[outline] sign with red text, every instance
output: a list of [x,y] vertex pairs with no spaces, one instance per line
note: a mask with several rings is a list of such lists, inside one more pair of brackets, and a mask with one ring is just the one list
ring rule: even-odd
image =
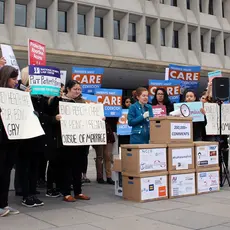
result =
[[81,83],[82,87],[82,92],[88,94],[94,94],[95,89],[97,88],[101,88],[103,73],[104,75],[104,69],[102,68],[91,68],[73,67],[72,70],[72,79],[77,81]]
[[122,90],[118,89],[95,89],[95,94],[97,97],[97,103],[101,103],[104,104],[104,109],[105,117],[119,117],[121,116],[122,108]]
[[169,75],[169,80],[173,79],[174,80],[180,80],[180,85],[182,90],[185,89],[194,89],[198,88],[200,79],[200,75],[201,67],[199,66],[182,66],[171,64],[169,66],[169,70],[168,77]]
[[168,95],[171,102],[179,102],[180,100],[180,82],[177,80],[173,80],[169,81],[165,80],[149,80],[149,102],[151,103],[155,95],[155,90],[156,92],[157,88],[162,88],[166,90]]
[[167,116],[167,113],[166,106],[162,105],[154,105],[156,106],[152,106],[154,117],[163,117]]
[[46,47],[45,45],[34,40],[29,39],[28,42],[28,57],[29,65],[35,65],[46,66]]

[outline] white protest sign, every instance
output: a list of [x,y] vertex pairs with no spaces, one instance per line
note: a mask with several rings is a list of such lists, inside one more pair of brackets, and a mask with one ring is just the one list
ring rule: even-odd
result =
[[1,116],[8,138],[8,139],[12,140],[23,139],[27,139],[37,137],[45,134],[40,124],[38,117],[34,114],[34,110],[30,94],[27,92],[20,91],[15,89],[4,88],[0,88],[0,107],[2,111]]
[[21,78],[19,65],[18,65],[15,55],[11,46],[7,45],[5,45],[1,44],[2,55],[5,59],[6,61],[6,65],[7,65],[11,66],[17,69],[19,74],[18,76],[18,80],[22,79]]
[[102,104],[85,104],[79,103],[59,102],[59,112],[62,117],[61,122],[62,141],[65,146],[91,145],[104,145],[107,143],[106,136],[106,128],[105,123],[102,119],[104,116],[104,109]]
[[64,85],[66,84],[67,71],[63,70],[60,70],[61,83]]

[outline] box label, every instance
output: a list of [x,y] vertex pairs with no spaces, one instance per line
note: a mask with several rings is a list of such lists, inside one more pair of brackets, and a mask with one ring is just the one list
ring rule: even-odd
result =
[[172,165],[175,166],[176,166],[176,170],[188,169],[188,165],[191,164],[192,164],[192,148],[185,148],[183,149],[172,149]]
[[154,149],[141,149],[139,153],[140,153],[140,172],[154,171],[161,170],[167,170],[166,155],[166,148],[158,148]]
[[171,196],[177,196],[188,195],[195,194],[195,173],[192,173],[188,174],[183,174],[173,175],[169,178],[171,178]]
[[141,178],[141,200],[155,199],[160,198],[167,197],[168,195],[167,190],[168,192],[167,185],[167,176],[157,176],[155,177]]
[[191,137],[191,123],[171,123],[171,129],[170,133],[171,139],[190,139]]
[[196,147],[197,161],[197,165],[200,166],[211,165],[215,165],[219,163],[218,145],[212,145],[208,146],[198,146]]
[[201,172],[197,174],[197,189],[198,193],[209,192],[215,191],[219,191],[220,187],[219,186],[219,171],[212,171],[210,172]]

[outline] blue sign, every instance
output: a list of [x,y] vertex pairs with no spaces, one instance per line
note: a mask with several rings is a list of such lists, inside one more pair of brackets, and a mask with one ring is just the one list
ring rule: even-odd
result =
[[97,102],[100,103],[104,104],[104,111],[105,117],[119,117],[121,116],[122,108],[122,90],[114,89],[95,89],[95,94],[97,97]]
[[31,91],[31,95],[36,95],[55,96],[59,96],[60,94],[61,80],[60,75],[60,71],[57,67],[43,66],[29,65],[29,83]]
[[104,72],[104,68],[94,68],[76,67],[72,67],[72,79],[80,82],[82,86],[82,92],[88,94],[94,94],[95,89],[97,88],[101,88],[102,80]]
[[86,94],[82,94],[82,98],[88,103],[93,102],[93,103],[97,103],[97,96],[96,95]]
[[189,108],[190,115],[188,116],[191,116],[193,118],[193,122],[199,122],[204,121],[204,115],[200,112],[201,108],[203,108],[203,103],[201,102],[191,102],[187,103],[186,102],[182,103],[175,103],[174,106],[174,110],[176,110],[181,109],[181,105],[187,105],[186,109],[187,108]]
[[128,118],[127,120],[128,113],[128,109],[123,109],[122,112],[122,114],[120,118],[119,119],[117,126],[117,134],[120,135],[131,135],[131,133],[132,127],[128,126]]

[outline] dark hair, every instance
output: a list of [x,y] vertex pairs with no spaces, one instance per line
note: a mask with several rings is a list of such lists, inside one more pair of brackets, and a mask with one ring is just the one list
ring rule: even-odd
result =
[[160,89],[164,94],[164,96],[163,105],[167,105],[166,106],[170,104],[171,104],[171,103],[166,90],[163,88],[157,88],[155,92],[155,95],[153,99],[152,100],[152,105],[157,105],[158,104],[157,97],[157,93]]
[[70,80],[66,83],[64,91],[62,92],[67,93],[68,91],[68,89],[72,89],[76,84],[81,86],[80,82],[79,82],[75,80]]
[[190,92],[193,93],[196,99],[195,101],[199,101],[199,97],[198,99],[197,94],[194,90],[190,89],[186,89],[183,94],[182,98],[182,102],[185,102],[186,96],[186,94]]
[[0,87],[7,87],[8,81],[11,78],[17,78],[18,76],[18,70],[15,68],[11,66],[3,66],[0,70]]
[[131,103],[131,97],[123,97],[122,101],[122,105],[123,109],[126,109],[127,108],[125,104],[126,100],[129,99]]
[[147,92],[149,91],[145,88],[143,87],[138,87],[136,90],[136,96],[139,96],[137,97],[141,96],[142,92],[148,91]]

